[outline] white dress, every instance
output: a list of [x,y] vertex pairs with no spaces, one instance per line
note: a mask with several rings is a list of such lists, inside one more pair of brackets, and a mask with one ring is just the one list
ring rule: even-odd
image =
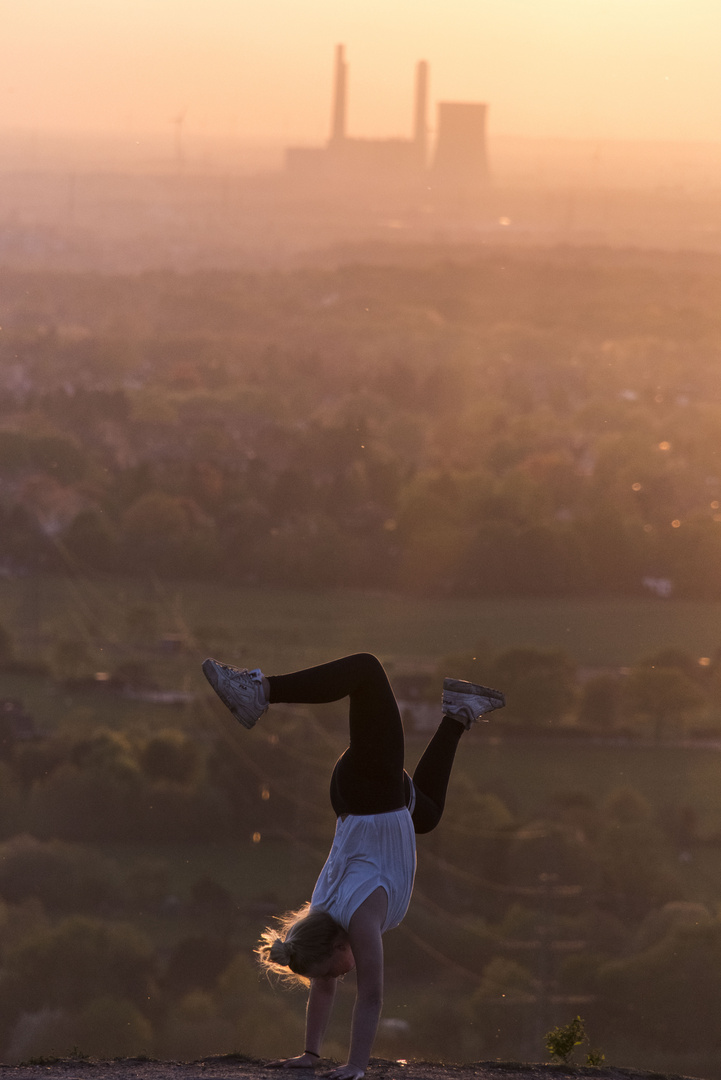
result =
[[347,932],[353,913],[380,885],[388,896],[388,909],[382,932],[397,926],[402,920],[408,908],[413,888],[416,865],[415,831],[409,810],[404,808],[387,813],[370,815],[348,815],[337,820],[334,842],[327,860],[319,876],[311,898],[311,906],[327,911]]

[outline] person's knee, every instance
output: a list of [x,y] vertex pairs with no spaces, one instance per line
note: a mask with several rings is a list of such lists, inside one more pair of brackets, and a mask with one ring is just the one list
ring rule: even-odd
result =
[[354,654],[354,659],[359,663],[365,664],[374,667],[382,667],[380,660],[373,654],[369,652],[361,652]]
[[368,652],[353,654],[353,659],[362,673],[366,676],[376,676],[380,674],[385,678],[387,677],[381,661],[374,655]]
[[414,831],[416,835],[422,835],[427,834],[434,830],[438,824],[440,819],[438,819],[431,821],[425,821],[427,820],[419,821],[413,818]]
[[434,830],[441,820],[442,812],[437,807],[428,805],[419,805],[418,802],[411,816],[415,833],[418,835],[426,834]]

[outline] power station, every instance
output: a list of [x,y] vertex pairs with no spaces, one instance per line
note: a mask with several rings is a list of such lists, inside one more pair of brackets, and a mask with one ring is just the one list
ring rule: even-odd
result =
[[416,65],[411,138],[358,138],[348,135],[348,66],[343,45],[336,45],[330,135],[325,147],[289,147],[286,151],[286,174],[299,183],[321,184],[325,188],[404,189],[422,186],[439,197],[466,200],[480,193],[488,181],[488,161],[486,141],[487,105],[483,103],[440,102],[437,107],[436,134],[432,144],[428,120],[429,100],[429,67],[425,60]]

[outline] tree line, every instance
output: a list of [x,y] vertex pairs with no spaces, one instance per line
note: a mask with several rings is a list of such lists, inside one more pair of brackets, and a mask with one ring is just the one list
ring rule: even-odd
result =
[[406,262],[258,275],[212,274],[121,277],[3,274],[4,310],[0,371],[7,390],[0,398],[0,560],[10,572],[45,568],[302,585],[374,587],[446,595],[634,595],[649,590],[702,599],[721,597],[721,504],[718,268],[713,258],[558,251],[483,253],[454,262],[408,256]]

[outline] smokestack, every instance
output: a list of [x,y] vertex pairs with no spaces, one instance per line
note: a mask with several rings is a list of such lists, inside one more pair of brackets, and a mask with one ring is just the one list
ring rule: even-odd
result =
[[343,45],[336,45],[335,60],[334,83],[331,135],[330,139],[331,143],[339,143],[344,141],[346,136],[347,88],[347,78],[348,66],[345,61]]
[[428,131],[427,115],[428,107],[428,80],[429,70],[427,61],[423,60],[418,62],[416,69],[414,112],[413,140],[416,147],[421,166],[425,167],[427,157]]

